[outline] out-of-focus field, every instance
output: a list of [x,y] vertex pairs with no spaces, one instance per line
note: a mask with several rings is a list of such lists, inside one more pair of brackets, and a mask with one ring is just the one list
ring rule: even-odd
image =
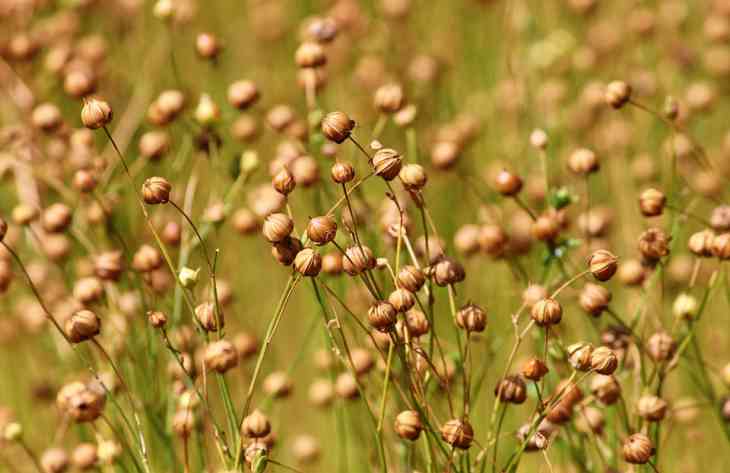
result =
[[[251,385],[252,405],[267,414],[276,443],[268,451],[268,471],[335,472],[501,472],[517,454],[520,472],[723,472],[730,457],[730,274],[730,240],[698,256],[687,248],[690,236],[706,228],[723,239],[730,230],[729,184],[730,1],[452,0],[250,0],[197,2],[193,0],[0,0],[0,216],[9,223],[4,242],[18,253],[47,306],[63,327],[83,305],[102,319],[97,341],[113,359],[128,387],[108,396],[102,418],[78,424],[58,403],[58,389],[74,381],[92,382],[97,371],[111,384],[120,384],[106,356],[90,340],[71,347],[48,321],[15,260],[3,252],[0,271],[0,428],[18,422],[24,434],[0,442],[0,472],[65,471],[43,453],[61,447],[70,457],[80,443],[114,442],[122,451],[91,463],[89,471],[250,471],[234,445],[251,443],[237,432]],[[360,239],[395,270],[416,260],[426,267],[425,242],[462,264],[467,278],[453,285],[428,282],[417,294],[437,336],[424,335],[419,343],[401,338],[385,377],[388,343],[377,349],[349,310],[367,327],[372,298],[360,278],[344,274],[303,277],[275,260],[260,228],[270,210],[293,215],[295,237],[303,236],[309,221],[337,204],[338,245],[356,247],[341,187],[329,178],[335,161],[352,163],[358,180],[373,169],[352,140],[335,145],[320,131],[324,116],[341,110],[357,123],[351,135],[371,155],[373,138],[402,154],[402,164],[421,164],[429,178],[423,190],[407,192],[400,181],[371,176],[351,195]],[[568,421],[545,434],[546,449],[522,454],[515,431],[533,420],[540,402],[573,373],[568,348],[577,341],[609,346],[617,354],[621,401],[606,406],[592,390],[593,371],[577,374],[584,397]],[[154,271],[140,271],[131,259],[143,244],[159,248],[137,200],[147,177],[164,176],[172,185],[171,198],[202,231],[216,276],[226,330],[198,332],[190,307],[212,299],[212,282],[204,253],[187,220],[171,205],[143,205],[160,233],[172,221],[182,230],[182,247],[163,240],[176,272],[185,267],[201,270],[195,287],[182,289],[162,258]],[[563,319],[548,330],[534,325],[512,359],[515,313],[522,333],[531,319],[522,293],[534,283],[551,293],[585,270],[588,257],[602,247],[618,257],[618,274],[604,284],[586,273],[558,293]],[[545,359],[550,371],[542,383],[527,382],[525,403],[495,403],[495,387],[506,371],[516,375],[529,358]],[[240,349],[250,341],[241,334],[256,337],[258,351],[243,357],[223,377],[203,370],[206,346],[221,335]],[[375,366],[359,377],[361,400],[346,399],[336,390],[324,407],[313,404],[348,367],[354,347]],[[108,101],[114,114],[106,126],[134,175],[132,185],[104,130],[82,131],[81,109],[91,96]],[[454,449],[439,437],[442,423],[463,416],[464,376],[472,393],[469,417],[475,439],[469,450]],[[327,64],[305,68],[294,59],[302,42],[312,41],[314,17],[336,24],[337,36],[322,45]],[[412,391],[429,421],[417,442],[400,439],[392,429],[397,414],[408,406]],[[196,393],[146,311],[164,311],[172,344],[197,360]],[[656,444],[652,466],[627,464],[622,441],[640,430]],[[373,95],[386,84],[399,84],[415,117],[378,110]],[[610,315],[588,316],[579,298],[588,282],[610,289]],[[470,301],[486,310],[487,330],[469,335],[454,323],[454,312]],[[162,92],[173,89],[183,92],[186,104],[175,120],[162,124],[151,108]],[[660,228],[670,239],[667,253],[649,262],[637,243],[648,228]],[[230,104],[229,85],[242,78],[255,82],[261,97],[243,111]],[[182,392],[207,398],[190,409],[199,425],[187,439],[177,431]],[[288,279],[297,281],[264,357],[260,350]],[[442,373],[441,351],[455,372],[447,390],[414,352],[420,345]],[[117,281],[100,273],[98,255],[121,249],[124,269]],[[272,176],[285,166],[298,183],[285,204],[271,188]],[[606,101],[606,86],[617,79],[631,85],[631,101],[614,110]],[[655,361],[645,353],[657,331],[669,333],[675,345],[666,359]],[[504,168],[525,182],[517,199],[501,194],[493,182]],[[662,421],[649,421],[636,403],[653,394],[669,403]],[[579,147],[594,151],[600,170],[576,173],[570,158]],[[658,216],[643,216],[639,201],[649,187],[666,196]],[[49,230],[47,209],[62,202],[71,213],[61,231]],[[382,260],[372,279],[386,297],[396,288]],[[397,238],[399,213],[387,194],[394,191],[405,212],[408,244]],[[221,46],[214,58],[201,57],[200,33],[210,33]],[[292,392],[277,398],[272,372],[285,373]],[[293,113],[287,127],[274,130],[272,112]],[[533,146],[538,128],[548,136],[545,149]],[[587,415],[601,417],[603,428],[586,428]],[[536,230],[530,214],[547,220],[548,229]],[[82,177],[94,180],[94,191],[82,192]],[[307,81],[314,76],[317,84],[308,104]],[[315,250],[338,255],[338,248],[328,243]],[[225,439],[215,438],[212,417],[220,424]],[[423,196],[428,214],[420,213],[415,195]],[[40,215],[22,222],[19,209]],[[138,443],[143,436],[149,467]],[[67,471],[81,471],[73,457]],[[504,242],[489,234],[501,228]]]

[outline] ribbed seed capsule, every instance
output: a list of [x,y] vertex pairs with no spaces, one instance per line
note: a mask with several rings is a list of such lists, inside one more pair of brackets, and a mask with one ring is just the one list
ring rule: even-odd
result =
[[368,311],[368,321],[372,327],[382,332],[387,332],[393,328],[397,319],[397,313],[394,307],[389,303],[385,301],[378,301],[372,305]]
[[315,217],[311,219],[307,227],[307,235],[315,244],[323,245],[335,239],[337,231],[337,225],[333,217],[326,215],[324,216]]
[[562,307],[555,299],[547,298],[539,301],[534,304],[531,310],[531,317],[539,326],[546,326],[558,324],[562,318]]
[[305,248],[298,252],[294,260],[294,267],[297,272],[304,276],[310,277],[314,277],[318,275],[322,266],[322,257],[313,249],[309,248]]
[[418,439],[423,428],[418,411],[407,410],[400,413],[396,416],[394,428],[399,437],[412,441]]
[[460,419],[453,419],[446,422],[440,429],[442,438],[445,442],[454,447],[460,449],[467,449],[470,447],[474,437],[474,432],[472,427],[468,421]]
[[655,448],[650,438],[644,434],[640,433],[635,433],[628,437],[623,444],[622,451],[624,459],[627,463],[636,464],[644,464],[650,461],[651,458],[654,454]]
[[470,332],[482,332],[486,328],[487,322],[486,313],[480,306],[473,304],[467,304],[456,313],[456,322],[459,327]]
[[345,141],[350,135],[355,126],[355,122],[349,118],[349,116],[343,112],[339,111],[335,111],[327,114],[322,121],[321,128],[323,134],[326,138],[335,143],[339,144]]
[[273,213],[265,218],[262,228],[262,232],[264,236],[269,242],[276,243],[281,242],[289,236],[293,230],[294,225],[292,220],[288,215],[281,213]]
[[393,149],[387,148],[382,148],[376,152],[372,159],[372,163],[376,174],[387,181],[390,181],[397,177],[402,168],[402,160],[400,154]]

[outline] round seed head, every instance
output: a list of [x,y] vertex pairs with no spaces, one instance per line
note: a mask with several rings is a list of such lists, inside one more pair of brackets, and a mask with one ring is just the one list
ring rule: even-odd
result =
[[546,326],[558,324],[562,318],[562,306],[554,299],[550,298],[546,298],[540,300],[533,305],[531,311],[531,317],[539,326]]
[[65,329],[66,335],[71,343],[80,343],[94,337],[100,333],[101,325],[101,321],[95,313],[89,310],[80,310],[72,315],[65,323]]
[[396,416],[394,429],[398,436],[404,439],[413,441],[418,439],[423,428],[418,411],[407,410],[401,412]]
[[97,129],[105,126],[111,122],[113,115],[111,107],[107,101],[94,98],[85,100],[81,113],[82,124],[89,129]]
[[446,422],[440,429],[441,436],[444,441],[453,447],[465,450],[470,447],[474,437],[474,432],[472,426],[468,421],[460,419],[453,419]]
[[154,176],[145,180],[142,187],[142,193],[144,202],[150,205],[164,204],[169,202],[171,189],[171,185],[168,180],[162,177]]
[[649,462],[654,453],[655,448],[650,438],[644,434],[640,433],[635,433],[628,437],[624,442],[622,448],[623,458],[627,463],[636,464],[645,464]]
[[293,262],[295,270],[303,276],[314,277],[318,275],[321,270],[322,264],[322,259],[318,252],[311,248],[305,248],[298,252]]
[[605,92],[605,99],[606,103],[615,109],[619,109],[629,101],[631,97],[632,90],[630,85],[623,81],[612,81],[607,86]]

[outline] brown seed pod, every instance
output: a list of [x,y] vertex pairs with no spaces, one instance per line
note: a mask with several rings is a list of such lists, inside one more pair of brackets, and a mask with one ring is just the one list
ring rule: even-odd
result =
[[162,177],[154,176],[145,180],[142,187],[142,193],[144,202],[149,205],[154,205],[169,203],[171,189],[172,187],[168,180]]
[[123,253],[120,251],[107,251],[97,255],[94,259],[94,272],[96,276],[103,280],[110,281],[117,281],[119,280],[124,269],[124,264]]
[[531,234],[537,240],[549,242],[554,240],[559,236],[561,228],[557,216],[554,212],[547,212],[538,216],[531,226]]
[[151,326],[155,328],[163,328],[167,323],[167,317],[164,312],[158,311],[148,311],[147,314],[148,320]]
[[605,405],[611,405],[618,401],[621,395],[621,388],[614,376],[595,375],[591,381],[591,392],[599,401]]
[[406,289],[412,293],[418,292],[425,283],[426,278],[422,271],[416,267],[411,265],[406,265],[401,268],[396,278],[399,287]]
[[44,230],[50,233],[58,233],[64,231],[71,224],[72,216],[72,211],[67,205],[60,203],[54,203],[44,210],[41,216],[41,222]]
[[207,369],[215,371],[219,373],[224,373],[233,368],[238,364],[238,354],[234,345],[230,342],[226,340],[219,340],[209,344],[205,350],[204,359],[204,363]]
[[374,96],[374,105],[376,109],[382,113],[392,114],[397,112],[405,105],[405,97],[403,89],[399,84],[392,83],[381,86],[377,89]]
[[101,321],[95,313],[89,310],[80,310],[72,315],[65,323],[65,330],[68,340],[72,343],[80,343],[94,337],[100,333],[101,325]]
[[632,89],[630,85],[623,81],[612,81],[607,86],[605,92],[605,100],[608,105],[615,109],[618,109],[622,107],[631,99]]
[[591,364],[591,358],[593,350],[593,346],[589,343],[582,342],[578,342],[567,347],[568,361],[573,368],[579,371],[590,371],[592,367]]
[[522,179],[517,175],[503,169],[496,174],[494,181],[494,187],[498,192],[504,196],[515,196],[521,191],[523,184]]
[[97,447],[94,443],[81,443],[74,448],[71,455],[71,464],[76,468],[82,471],[92,470],[95,466],[98,460]]
[[442,170],[447,170],[454,166],[457,162],[463,150],[459,143],[452,141],[443,140],[435,143],[432,147],[430,152],[432,165],[437,169]]
[[205,32],[197,35],[196,39],[195,48],[197,53],[201,58],[208,59],[214,59],[223,51],[223,46],[219,39],[212,33]]
[[455,320],[457,325],[468,332],[482,332],[486,328],[487,322],[486,311],[477,305],[470,303],[461,308],[456,314]]
[[549,370],[545,363],[538,358],[531,358],[523,364],[521,369],[521,373],[524,378],[534,381],[539,381],[547,374]]
[[562,318],[562,306],[554,299],[550,298],[546,298],[540,300],[533,305],[531,311],[531,317],[538,325],[543,327],[558,324]]
[[195,309],[195,316],[202,328],[209,332],[214,332],[224,327],[225,321],[222,313],[217,313],[215,305],[213,302],[205,302],[198,305]]
[[666,203],[666,196],[660,191],[653,188],[649,188],[642,192],[639,198],[639,207],[642,214],[647,217],[652,217],[662,215],[664,207]]
[[195,414],[191,409],[179,409],[174,413],[172,420],[172,430],[181,438],[188,438],[195,429],[197,421]]
[[100,387],[92,386],[79,382],[73,382],[63,386],[56,395],[56,405],[60,411],[78,423],[86,422],[90,422],[97,419],[102,413],[105,403],[105,391]]
[[69,463],[69,457],[65,450],[61,448],[49,448],[42,453],[40,460],[40,464],[42,467],[44,473],[62,473],[68,469]]
[[531,308],[540,301],[548,298],[548,294],[547,289],[543,286],[535,284],[530,283],[527,288],[523,291],[522,296],[523,301],[527,307]]
[[323,46],[316,42],[306,41],[297,48],[295,55],[295,61],[298,67],[303,68],[313,68],[322,66],[326,64],[327,58]]
[[143,244],[133,256],[132,265],[133,269],[140,272],[149,272],[160,268],[164,262],[161,254],[158,249],[147,244]]
[[353,180],[355,176],[355,171],[352,165],[348,163],[340,162],[336,162],[331,169],[331,177],[334,182],[338,184],[344,184]]
[[424,313],[416,309],[412,309],[405,313],[404,319],[397,322],[396,327],[399,337],[403,340],[407,339],[404,332],[406,327],[408,331],[408,334],[411,339],[420,337],[428,333],[430,329],[430,323]]
[[336,378],[335,385],[335,392],[340,398],[347,399],[356,399],[359,395],[358,385],[356,379],[348,372],[343,372]]
[[611,300],[611,294],[609,290],[597,284],[587,283],[584,287],[579,297],[579,303],[582,309],[594,317],[600,316],[604,310],[606,310]]
[[669,254],[669,243],[671,239],[663,230],[656,228],[650,228],[639,237],[638,248],[643,258],[649,263],[654,264]]
[[321,270],[322,264],[322,259],[318,252],[310,248],[305,248],[297,253],[293,263],[295,270],[303,276],[312,277],[316,277]]
[[661,398],[653,395],[644,395],[639,398],[636,408],[639,416],[651,422],[658,422],[664,419],[668,409],[668,403]]
[[85,100],[81,113],[81,119],[84,126],[90,129],[97,129],[105,126],[111,122],[113,117],[113,113],[110,105],[106,101],[94,98],[90,98]]
[[463,281],[465,278],[465,271],[463,267],[459,262],[447,257],[441,257],[432,267],[432,277],[434,282],[438,285],[443,287]]
[[618,368],[618,359],[615,353],[607,347],[600,346],[594,349],[590,357],[590,361],[591,369],[596,372],[603,375],[610,375]]
[[322,271],[326,274],[332,275],[336,275],[340,274],[343,270],[342,255],[338,252],[332,252],[322,255]]
[[654,362],[661,362],[669,360],[674,354],[677,346],[675,341],[667,332],[660,331],[650,336],[646,343],[646,351]]
[[259,99],[260,95],[257,85],[253,81],[247,80],[238,80],[229,85],[227,92],[227,98],[229,103],[234,107],[240,110],[244,110],[250,107]]
[[574,173],[580,175],[586,175],[597,172],[599,170],[600,166],[597,156],[593,151],[586,148],[579,148],[571,153],[568,159],[568,168]]
[[343,270],[351,276],[355,276],[365,271],[375,268],[376,264],[376,260],[371,249],[369,247],[362,245],[355,245],[346,249],[343,258]]
[[726,260],[730,259],[730,233],[724,233],[713,236],[710,245],[710,250],[713,256],[721,260]]
[[31,123],[36,127],[46,132],[52,132],[58,129],[63,122],[63,118],[59,109],[56,105],[49,103],[42,103],[35,107],[31,115]]
[[591,273],[597,280],[604,282],[612,278],[618,268],[617,257],[605,249],[599,249],[591,254],[588,260],[588,266]]
[[375,154],[372,159],[372,164],[375,170],[375,174],[381,177],[387,181],[390,181],[397,177],[402,168],[402,159],[400,154],[393,149],[387,148],[380,148]]
[[497,258],[503,256],[508,243],[508,236],[501,226],[492,224],[488,224],[480,227],[478,237],[477,237],[480,250],[493,258]]
[[377,301],[369,308],[367,316],[368,317],[368,321],[372,327],[382,332],[389,332],[394,326],[397,319],[397,311],[389,302],[383,301]]
[[644,434],[640,433],[635,433],[624,440],[622,448],[623,458],[627,463],[636,464],[646,464],[654,454],[655,448],[650,438]]
[[415,191],[420,190],[426,185],[428,178],[424,168],[417,164],[407,164],[401,168],[399,175],[401,181],[406,189]]
[[394,425],[394,430],[398,436],[404,439],[413,441],[418,439],[423,428],[418,411],[407,410],[399,413],[396,417]]
[[140,138],[138,148],[141,156],[154,161],[160,160],[169,150],[170,146],[170,138],[167,132],[160,130],[154,130],[144,133]]
[[272,179],[272,186],[276,191],[285,196],[292,192],[295,188],[296,182],[293,175],[286,167],[282,167],[274,176]]
[[262,228],[262,233],[269,242],[276,243],[281,242],[289,236],[293,230],[294,226],[292,219],[287,215],[283,213],[274,213],[267,216],[264,221]]
[[91,172],[87,170],[82,170],[75,171],[73,179],[73,185],[79,192],[88,193],[92,192],[96,188],[97,182],[95,175]]
[[468,421],[460,419],[453,419],[446,422],[440,429],[442,439],[448,444],[455,448],[466,450],[470,447],[474,437],[474,432],[472,426]]
[[304,247],[299,239],[286,236],[282,241],[274,243],[272,246],[272,255],[277,261],[286,266],[293,264],[296,256]]
[[355,126],[355,121],[351,120],[348,115],[340,111],[335,111],[327,114],[323,119],[321,125],[321,129],[324,136],[329,140],[335,143],[340,144],[350,137],[352,131]]
[[310,220],[306,230],[310,240],[317,244],[322,245],[329,243],[335,238],[337,231],[337,224],[333,217],[329,215],[325,215],[323,216],[315,217]]
[[510,375],[500,380],[495,389],[495,396],[497,396],[501,402],[516,404],[521,404],[527,399],[527,392],[525,383],[521,376],[517,375]]
[[397,312],[402,313],[407,311],[411,309],[415,304],[415,298],[412,292],[403,288],[399,288],[390,293],[388,297],[388,302],[394,307]]

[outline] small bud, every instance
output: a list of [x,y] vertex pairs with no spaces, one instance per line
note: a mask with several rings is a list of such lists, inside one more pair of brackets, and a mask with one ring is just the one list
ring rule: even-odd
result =
[[201,58],[208,59],[213,59],[217,57],[224,48],[216,36],[210,33],[201,33],[196,38],[196,51]]
[[6,424],[3,430],[3,437],[6,441],[13,442],[20,440],[23,434],[23,429],[20,423],[15,422],[11,422]]
[[164,204],[170,201],[171,184],[165,178],[154,176],[145,180],[142,187],[142,193],[144,202],[150,205]]
[[308,41],[306,41],[299,46],[295,53],[295,61],[298,67],[303,68],[313,68],[322,66],[326,64],[327,58],[323,47],[319,43]]
[[417,164],[406,164],[400,171],[399,176],[405,188],[409,190],[421,190],[426,185],[428,178],[424,168]]
[[220,110],[218,106],[208,94],[202,94],[194,113],[195,120],[201,125],[206,126],[213,124],[220,116]]
[[374,96],[374,104],[376,109],[382,113],[386,113],[390,114],[398,112],[405,105],[405,98],[403,88],[398,84],[386,84],[377,89]]
[[570,155],[568,159],[568,168],[576,174],[583,175],[587,175],[598,171],[600,166],[596,154],[591,150],[584,148],[579,148]]
[[543,150],[547,148],[548,142],[548,135],[544,130],[540,129],[534,129],[530,135],[530,144],[535,148]]
[[495,176],[494,186],[497,191],[504,196],[514,196],[518,194],[522,188],[523,184],[522,179],[518,176],[506,170],[502,170]]
[[239,80],[230,85],[227,92],[227,99],[232,106],[240,110],[246,109],[255,103],[260,96],[258,89],[255,83],[249,80]]
[[184,288],[190,289],[194,288],[197,284],[199,280],[200,268],[194,270],[188,267],[184,267],[180,270],[178,278],[181,284]]
[[260,162],[257,152],[249,150],[242,153],[239,166],[240,166],[240,172],[247,176],[257,170],[260,164]]
[[147,315],[150,325],[155,328],[162,328],[166,326],[167,320],[167,316],[163,312],[159,311],[147,311]]
[[684,320],[692,320],[697,314],[698,306],[698,302],[692,295],[685,293],[680,293],[675,300],[673,306],[673,313],[676,318]]
[[94,98],[85,100],[81,113],[82,124],[89,129],[97,129],[105,126],[111,122],[113,115],[112,110],[108,102]]

